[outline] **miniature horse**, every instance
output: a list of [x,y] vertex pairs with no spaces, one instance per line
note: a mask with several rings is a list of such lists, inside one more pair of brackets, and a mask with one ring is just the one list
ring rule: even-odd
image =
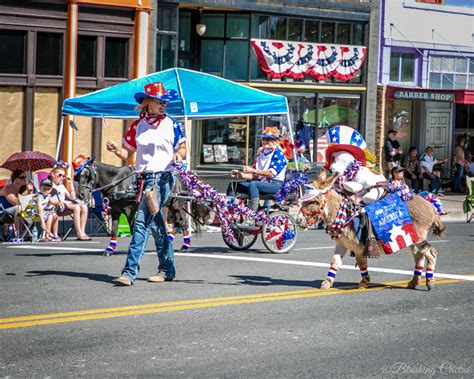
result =
[[103,253],[104,256],[110,256],[116,248],[117,244],[117,237],[119,224],[119,220],[121,213],[125,214],[131,229],[133,229],[134,220],[138,205],[136,201],[135,175],[132,167],[117,167],[91,160],[74,179],[78,182],[79,199],[87,203],[91,203],[92,193],[95,189],[103,188],[100,191],[103,197],[109,200],[110,211],[112,219],[111,239],[108,246]]
[[[437,251],[427,240],[428,234],[431,229],[438,236],[444,235],[445,227],[435,209],[430,203],[416,194],[413,199],[407,202],[412,221],[419,237],[418,242],[411,247],[415,262],[414,276],[408,284],[408,288],[415,288],[421,284],[421,278],[426,259],[426,284],[429,291],[433,288],[435,280],[433,273],[435,269],[437,255]],[[337,216],[342,199],[341,195],[332,188],[338,174],[327,178],[324,170],[316,181],[311,184],[315,188],[312,198],[308,198],[304,201],[301,209],[304,219],[300,220],[300,226],[309,226],[321,220],[330,228]],[[368,260],[363,255],[365,244],[357,238],[351,224],[347,224],[344,228],[341,235],[336,239],[335,251],[327,277],[321,284],[321,289],[326,290],[332,287],[339,267],[342,263],[342,259],[347,251],[353,251],[362,277],[358,288],[368,288],[370,281],[370,277],[368,273]],[[302,225],[305,220],[306,225]]]
[[[117,238],[120,214],[124,212],[132,231],[135,216],[138,206],[136,199],[137,194],[136,181],[136,176],[132,167],[118,167],[98,162],[91,160],[75,178],[78,183],[78,188],[79,198],[87,203],[91,201],[91,195],[93,191],[99,189],[103,197],[108,199],[109,203],[112,220],[111,240],[108,247],[103,252],[103,256],[110,256],[116,248],[117,244]],[[174,240],[174,233],[179,226],[184,230],[183,243],[181,250],[187,250],[191,244],[190,227],[186,221],[188,217],[183,200],[169,198],[164,207],[171,208],[167,213],[167,222],[169,225],[169,238]],[[193,219],[196,223],[195,230],[200,231],[199,225],[203,225],[210,210],[193,201],[191,203],[191,211]]]

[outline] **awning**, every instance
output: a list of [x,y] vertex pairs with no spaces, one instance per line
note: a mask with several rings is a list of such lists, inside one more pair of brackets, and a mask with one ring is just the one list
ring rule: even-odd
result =
[[266,92],[209,74],[180,68],[172,68],[84,95],[73,98],[66,99],[63,104],[62,113],[81,116],[132,119],[137,117],[139,112],[134,110],[138,104],[134,99],[134,93],[142,92],[146,84],[157,82],[162,82],[166,90],[172,89],[178,92],[178,99],[171,101],[167,108],[167,114],[176,117],[187,117],[191,119],[201,119],[278,114],[286,114],[288,110],[286,97]]

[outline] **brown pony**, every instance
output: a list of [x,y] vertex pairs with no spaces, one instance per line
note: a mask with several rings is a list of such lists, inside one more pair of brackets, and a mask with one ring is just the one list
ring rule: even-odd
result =
[[[415,288],[421,284],[421,276],[426,259],[426,284],[429,290],[433,288],[435,280],[433,274],[435,269],[437,253],[436,249],[428,243],[427,239],[430,229],[438,236],[443,236],[445,227],[435,209],[430,203],[416,194],[414,198],[407,203],[412,221],[419,237],[418,242],[411,247],[415,262],[415,270],[413,278],[408,282],[408,288]],[[303,202],[301,212],[304,217],[301,221],[302,224],[311,225],[321,220],[330,228],[335,221],[343,196],[333,189],[333,184],[338,175],[327,177],[324,170],[317,179],[311,184],[316,190],[313,198]],[[321,289],[326,290],[332,287],[338,269],[346,252],[351,251],[355,253],[356,262],[359,267],[362,278],[359,284],[359,288],[368,288],[370,280],[367,269],[369,260],[363,256],[365,245],[359,241],[350,223],[344,227],[341,234],[336,240],[335,253],[331,261],[327,278],[321,284]]]

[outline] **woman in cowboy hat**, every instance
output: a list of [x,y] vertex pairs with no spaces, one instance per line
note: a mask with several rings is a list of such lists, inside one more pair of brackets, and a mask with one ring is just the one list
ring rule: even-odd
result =
[[235,185],[230,183],[228,190],[229,195],[234,194],[234,190],[239,193],[249,194],[249,200],[248,207],[255,211],[258,210],[260,194],[276,194],[285,178],[285,175],[288,162],[283,151],[280,146],[280,138],[278,130],[272,127],[267,127],[260,136],[262,145],[257,152],[257,158],[252,166],[243,166],[241,171],[237,170],[231,170],[231,176],[235,178],[244,179],[246,180],[239,182]]
[[120,277],[113,280],[118,285],[131,286],[138,275],[140,262],[144,252],[148,237],[148,231],[152,230],[159,261],[158,274],[147,279],[151,282],[161,282],[174,280],[175,274],[173,246],[167,235],[166,226],[162,211],[163,205],[169,196],[174,183],[172,161],[180,161],[186,157],[186,147],[184,135],[178,121],[170,117],[165,113],[165,109],[170,100],[177,98],[177,92],[173,90],[166,91],[162,83],[157,82],[145,85],[144,92],[135,93],[135,100],[139,103],[140,117],[130,125],[123,139],[121,148],[114,141],[106,141],[106,149],[125,161],[136,152],[135,171],[140,173],[143,180],[143,191],[144,195],[140,203],[137,213],[125,266]]

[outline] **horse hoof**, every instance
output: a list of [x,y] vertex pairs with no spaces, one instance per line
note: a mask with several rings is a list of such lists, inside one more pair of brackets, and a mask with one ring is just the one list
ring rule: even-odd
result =
[[407,288],[410,289],[416,289],[419,284],[420,286],[420,281],[418,279],[414,278],[415,279],[410,280],[407,285]]
[[324,280],[321,284],[320,286],[320,290],[328,290],[330,289],[332,285],[328,280]]
[[107,257],[111,256],[112,254],[112,253],[106,250],[106,252],[105,250],[102,254],[102,256]]
[[368,289],[369,287],[370,282],[370,278],[366,277],[367,278],[363,278],[360,282],[358,288],[361,289]]
[[428,280],[427,279],[426,284],[428,291],[432,290],[435,284],[434,280]]

